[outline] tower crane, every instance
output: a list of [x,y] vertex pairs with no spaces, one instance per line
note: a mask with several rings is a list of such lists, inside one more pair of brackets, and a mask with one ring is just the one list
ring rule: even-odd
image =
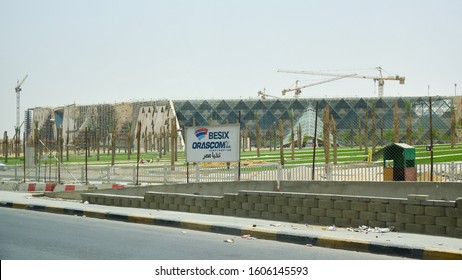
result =
[[[375,82],[378,82],[378,93],[379,97],[383,97],[384,91],[384,84],[386,80],[394,80],[399,81],[400,85],[405,83],[405,77],[397,75],[393,76],[383,76],[383,68],[379,67],[374,68],[379,72],[379,76],[371,76],[360,74],[355,73],[351,74],[339,74],[326,72],[306,71],[282,70],[277,71],[283,73],[300,74],[320,76],[337,77],[332,79],[312,84],[307,86],[319,84],[345,78],[352,78],[371,79]],[[284,95],[284,90],[283,93]]]
[[22,80],[21,82],[17,81],[17,86],[15,87],[16,97],[16,130],[20,129],[19,128],[20,122],[20,98],[21,86],[24,82],[28,76],[27,74]]
[[262,99],[266,99],[268,97],[274,98],[278,99],[279,97],[267,94],[266,91],[265,87],[263,90],[264,91],[258,91],[258,96],[262,97],[260,98]]

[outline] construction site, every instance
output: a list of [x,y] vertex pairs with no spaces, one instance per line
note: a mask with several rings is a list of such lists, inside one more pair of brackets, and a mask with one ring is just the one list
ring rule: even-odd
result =
[[[300,93],[304,86],[298,83],[295,88],[284,89],[283,94],[294,92],[294,98],[279,98],[260,91],[256,99],[158,100],[109,104],[79,105],[75,104],[52,108],[34,108],[26,111],[23,141],[19,141],[18,133],[10,141],[5,133],[1,150],[6,163],[9,155],[13,164],[1,172],[2,188],[22,192],[43,192],[52,197],[92,201],[89,203],[247,217],[259,217],[299,223],[308,221],[313,224],[348,226],[356,223],[395,227],[400,231],[461,237],[460,227],[454,226],[459,215],[447,216],[442,208],[437,213],[419,217],[426,220],[401,220],[407,206],[419,207],[421,213],[425,212],[423,204],[452,209],[459,203],[460,183],[462,179],[462,97],[452,96],[388,97],[382,94],[385,78],[372,77],[379,85],[377,97],[321,98],[301,98]],[[240,125],[239,161],[209,165],[204,162],[185,162],[185,135],[186,127],[203,127],[236,123]],[[245,200],[253,190],[258,195],[267,192],[291,202],[298,195],[312,199],[323,195],[329,198],[325,210],[320,199],[309,214],[301,215],[297,209],[303,209],[301,200],[292,206],[285,202],[273,212],[264,210],[273,206],[243,202],[236,206],[224,198],[244,192]],[[353,217],[336,208],[344,199],[348,199],[346,210],[361,199],[370,202]],[[362,220],[356,219],[372,212],[368,209],[380,205],[373,217]],[[377,217],[392,205],[397,207],[385,219]],[[325,81],[355,77],[343,75]],[[389,79],[401,82],[405,78],[396,76]],[[153,198],[148,197],[153,190]]]
[[[456,147],[461,142],[462,130],[462,97],[452,96],[388,97],[384,95],[385,80],[404,84],[405,78],[398,75],[385,76],[378,66],[379,75],[367,75],[360,73],[345,74],[305,71],[281,70],[277,72],[300,75],[314,75],[326,77],[328,79],[304,85],[297,80],[294,87],[284,89],[281,96],[294,93],[293,97],[281,97],[270,95],[265,90],[259,91],[255,99],[159,100],[87,105],[72,104],[59,107],[39,107],[26,110],[23,125],[24,133],[20,134],[19,117],[17,113],[17,133],[12,137],[5,132],[2,142],[1,153],[6,163],[10,157],[17,158],[26,150],[25,165],[29,168],[36,168],[43,156],[53,154],[59,155],[56,160],[62,164],[69,160],[69,154],[96,153],[99,161],[99,154],[112,154],[111,166],[115,164],[115,154],[126,154],[129,160],[136,151],[147,153],[151,160],[165,164],[160,158],[170,152],[176,153],[167,164],[176,165],[180,164],[177,153],[184,151],[185,143],[183,132],[186,127],[197,126],[208,126],[239,123],[241,128],[241,148],[243,152],[255,150],[255,154],[243,156],[247,160],[256,164],[281,163],[302,163],[307,161],[297,162],[293,149],[317,146],[323,147],[323,162],[328,164],[333,152],[342,147],[357,150],[365,156],[346,157],[349,162],[359,163],[377,161],[381,155],[380,149],[395,142],[424,147],[439,145],[450,145],[449,155],[457,157],[459,153]],[[374,80],[377,97],[319,98],[304,98],[300,96],[301,91],[309,87],[350,78]],[[280,147],[293,150],[291,159],[276,158],[272,155],[261,156],[260,151],[275,151]],[[16,86],[18,113],[20,108],[19,94],[27,75]],[[333,163],[337,165],[337,156],[333,155]],[[448,162],[454,161],[449,157]]]

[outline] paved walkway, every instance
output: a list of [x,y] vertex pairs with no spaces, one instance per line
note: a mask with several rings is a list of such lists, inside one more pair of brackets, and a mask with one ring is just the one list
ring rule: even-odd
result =
[[238,237],[266,239],[299,244],[306,246],[316,246],[357,251],[400,256],[417,259],[462,259],[462,239],[446,237],[394,232],[387,229],[351,228],[337,228],[333,226],[325,226],[307,225],[249,218],[240,218],[227,216],[209,215],[171,211],[147,209],[107,206],[83,203],[79,201],[72,201],[46,198],[40,194],[0,191],[0,207],[5,207],[71,215],[84,215],[88,217],[181,228],[185,229],[205,231],[230,235],[223,241],[231,242]]

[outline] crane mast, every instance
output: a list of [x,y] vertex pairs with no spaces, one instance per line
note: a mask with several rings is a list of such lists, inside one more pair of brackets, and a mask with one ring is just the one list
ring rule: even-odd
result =
[[21,86],[24,82],[28,76],[27,74],[22,80],[21,82],[17,81],[17,86],[15,87],[16,97],[16,130],[18,130],[20,126],[20,98]]

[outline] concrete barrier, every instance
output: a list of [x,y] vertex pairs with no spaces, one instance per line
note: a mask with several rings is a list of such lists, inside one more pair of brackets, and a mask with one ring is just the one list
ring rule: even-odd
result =
[[44,192],[48,190],[46,189],[50,189],[50,186],[46,186],[49,184],[43,183],[31,182],[27,182],[25,183],[19,183],[15,189],[14,190],[14,191],[25,192]]
[[27,187],[27,191],[31,192],[36,191],[36,183],[28,183]]
[[88,188],[88,186],[83,184],[59,184],[55,186],[54,191],[55,192],[63,192],[70,191],[83,190],[87,190]]
[[53,192],[56,186],[56,183],[47,183],[45,187],[45,191],[52,192]]
[[0,190],[7,191],[14,191],[18,190],[19,186],[19,182],[15,181],[1,181],[0,186]]
[[126,185],[122,188],[116,187],[108,187],[105,184],[96,186],[98,193],[103,193],[123,195],[142,196],[147,192],[151,191],[154,192],[160,192],[179,193],[201,195],[222,195],[226,193],[236,193],[241,190],[270,191],[277,191],[277,181],[239,181],[237,182],[218,182],[200,183],[178,184],[172,184],[164,185],[164,184],[144,186]]
[[124,188],[124,185],[118,184],[112,184],[112,189],[119,189]]
[[19,183],[18,186],[17,191],[22,192],[27,192],[28,190],[28,184],[24,183]]

